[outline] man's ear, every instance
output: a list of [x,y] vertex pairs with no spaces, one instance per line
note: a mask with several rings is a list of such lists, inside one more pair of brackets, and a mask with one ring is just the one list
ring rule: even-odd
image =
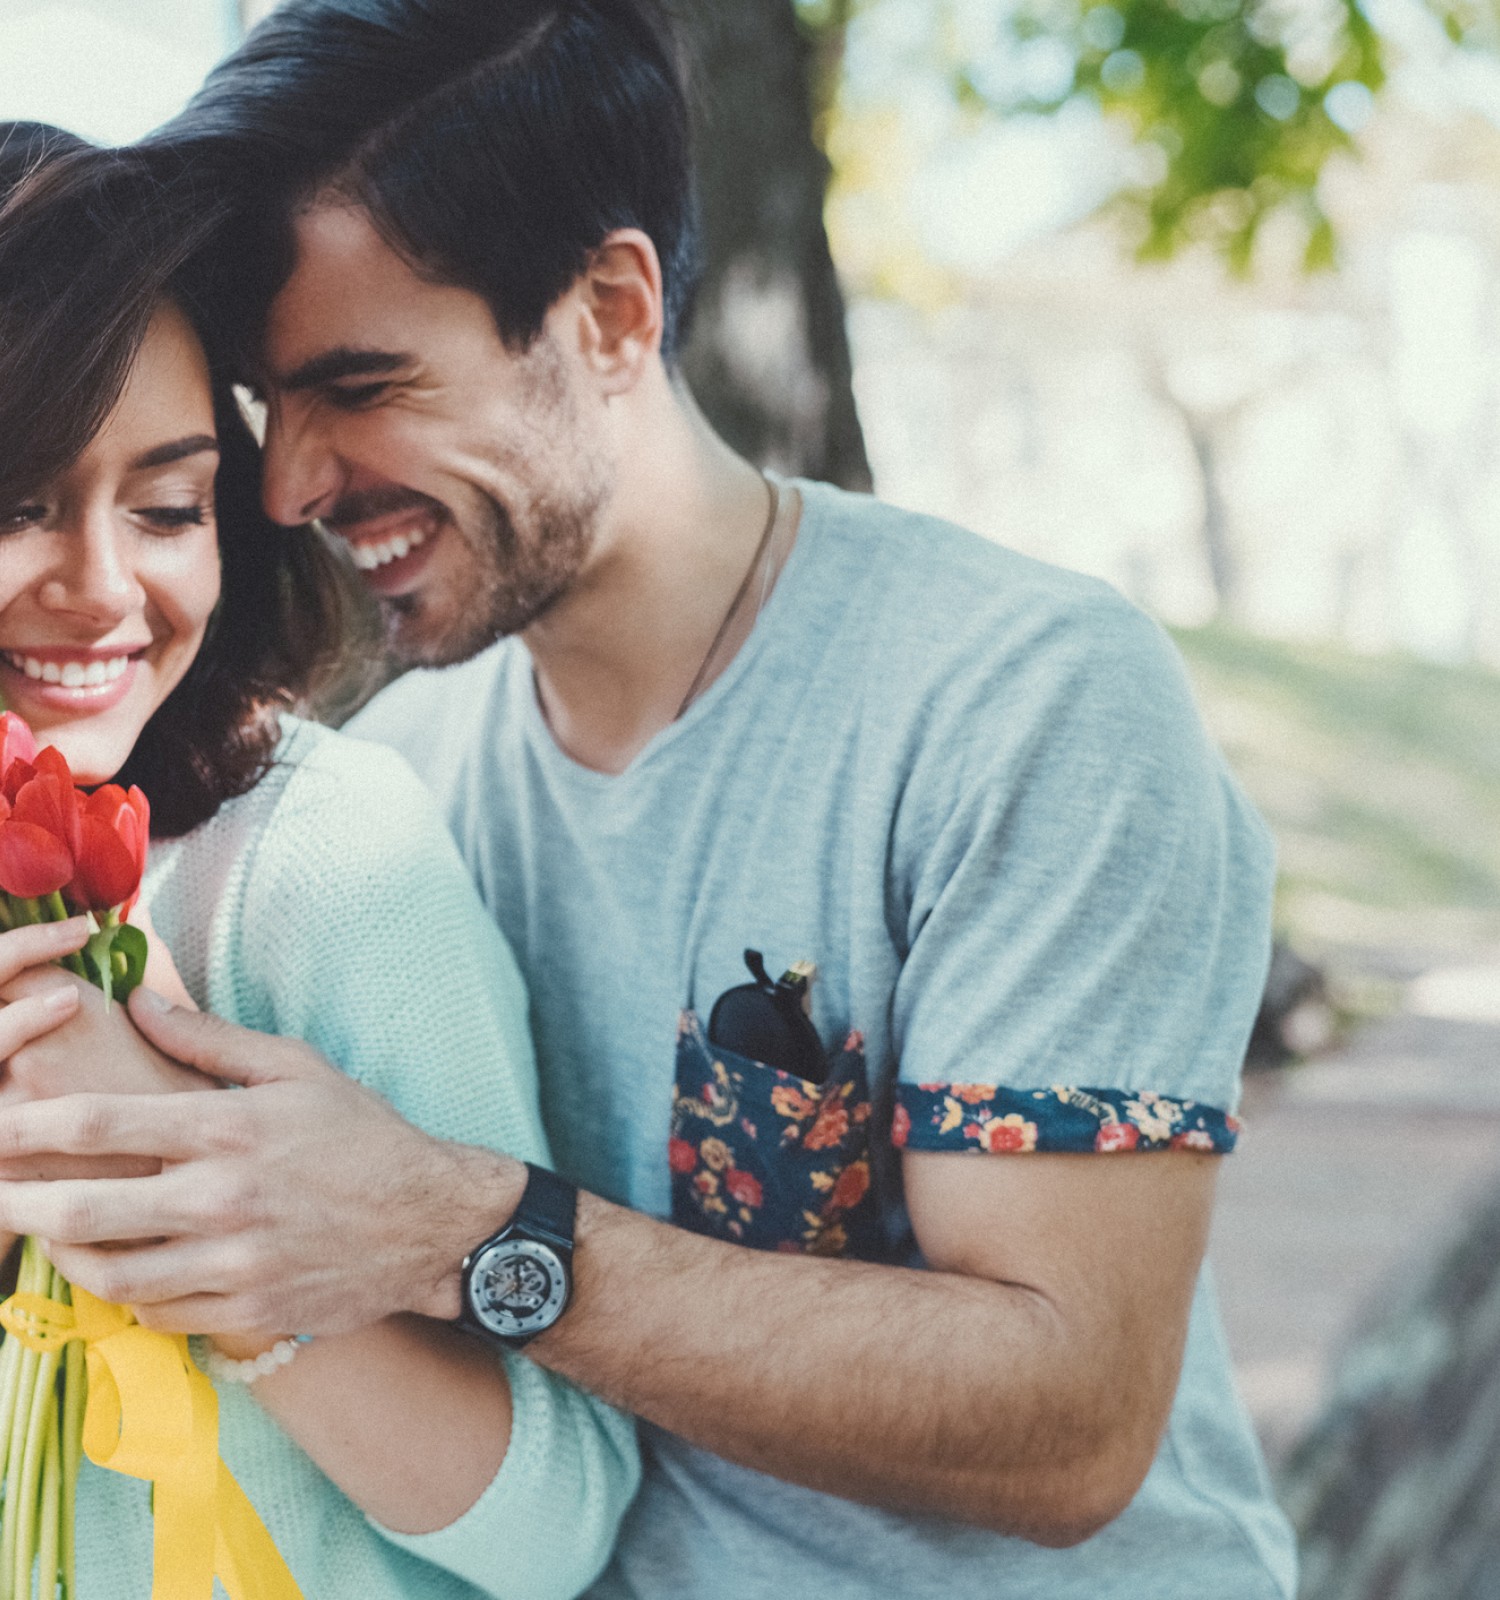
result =
[[635,387],[647,365],[659,355],[663,328],[663,293],[660,260],[651,238],[639,229],[622,229],[612,232],[592,254],[577,287],[581,318],[580,335],[583,358],[596,374],[606,394],[624,393]]

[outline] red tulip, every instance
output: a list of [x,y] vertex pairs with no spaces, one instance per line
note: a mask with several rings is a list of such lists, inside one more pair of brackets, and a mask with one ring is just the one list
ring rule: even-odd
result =
[[[38,749],[34,736],[25,721],[13,712],[0,712],[0,777],[7,777],[14,764],[19,762],[29,768],[36,760]],[[14,791],[6,786],[6,798],[14,798]]]
[[82,844],[82,807],[66,759],[52,746],[36,754],[34,765],[17,756],[6,775],[5,790],[10,791],[17,774],[29,774],[6,795],[10,811],[0,826],[0,888],[17,897],[32,898],[52,894],[71,881]]
[[126,913],[137,895],[145,866],[149,836],[149,805],[143,792],[133,785],[128,793],[118,785],[108,783],[97,790],[84,802],[81,821],[81,847],[76,858],[76,868],[66,892],[69,899],[81,909],[105,911],[124,906]]

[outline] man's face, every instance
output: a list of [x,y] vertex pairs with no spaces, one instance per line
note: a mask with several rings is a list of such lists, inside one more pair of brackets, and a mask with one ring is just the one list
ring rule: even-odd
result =
[[530,349],[519,354],[503,345],[485,301],[469,290],[427,282],[381,238],[362,207],[332,201],[313,205],[295,220],[296,267],[269,310],[264,344],[268,408],[264,498],[270,517],[287,525],[318,519],[344,540],[384,610],[392,649],[407,662],[435,666],[461,660],[538,619],[568,590],[587,562],[613,477],[586,386],[550,321]]

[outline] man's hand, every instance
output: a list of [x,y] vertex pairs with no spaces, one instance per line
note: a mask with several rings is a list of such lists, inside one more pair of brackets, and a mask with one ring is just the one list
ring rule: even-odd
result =
[[157,1097],[85,1094],[0,1108],[0,1164],[49,1154],[147,1157],[163,1163],[159,1176],[0,1184],[0,1230],[40,1235],[64,1275],[105,1299],[134,1306],[144,1325],[187,1332],[277,1335],[348,1331],[402,1310],[448,1318],[458,1314],[458,1267],[467,1250],[505,1223],[524,1186],[525,1168],[506,1157],[430,1138],[299,1041],[262,1036],[210,1016],[172,1008],[144,989],[131,998],[131,1016],[158,1051],[201,1072],[243,1087],[241,1092]]

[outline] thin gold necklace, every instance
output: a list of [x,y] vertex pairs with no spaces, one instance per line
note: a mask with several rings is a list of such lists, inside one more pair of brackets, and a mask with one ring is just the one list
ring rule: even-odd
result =
[[[780,508],[780,493],[776,484],[769,476],[762,474],[769,493],[770,505],[764,529],[752,559],[720,625],[673,720],[680,720],[701,692],[706,674],[749,590],[755,573],[762,566],[777,522]],[[764,603],[768,585],[763,577],[760,600],[756,611],[757,618]]]

